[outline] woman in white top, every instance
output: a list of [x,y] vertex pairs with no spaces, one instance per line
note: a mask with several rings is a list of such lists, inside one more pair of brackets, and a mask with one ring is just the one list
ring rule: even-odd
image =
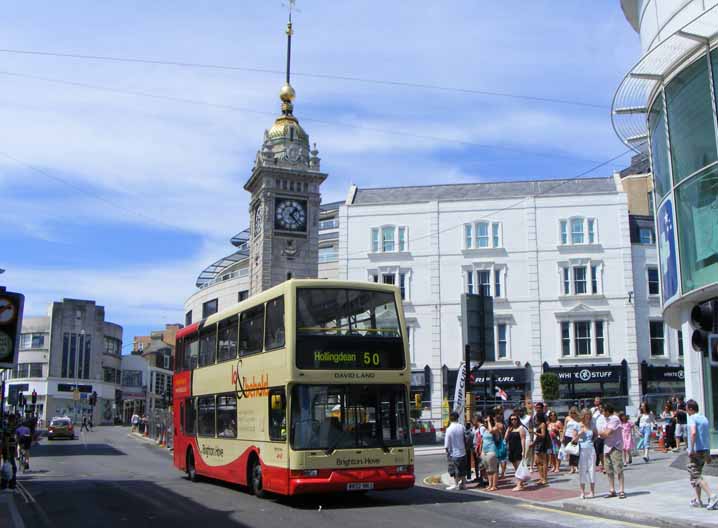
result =
[[590,487],[590,498],[595,497],[595,479],[596,453],[594,445],[594,440],[598,435],[592,419],[592,414],[590,410],[584,409],[581,414],[580,421],[580,429],[578,433],[574,433],[574,438],[572,442],[579,444],[579,461],[578,468],[581,493],[581,499],[586,499],[585,488],[587,483]]
[[643,449],[643,459],[646,464],[649,460],[648,455],[650,444],[651,435],[656,422],[655,416],[646,402],[640,404],[640,414],[638,422],[638,427],[641,437],[637,445],[637,449]]
[[[565,422],[563,444],[564,446],[573,440],[580,431],[579,411],[577,407],[574,406],[570,408],[569,413],[566,417]],[[579,462],[579,456],[569,455],[569,462],[570,474],[576,473]]]

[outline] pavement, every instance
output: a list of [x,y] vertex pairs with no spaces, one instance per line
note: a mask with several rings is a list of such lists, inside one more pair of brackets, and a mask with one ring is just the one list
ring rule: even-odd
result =
[[[638,526],[622,521],[612,521],[575,512],[559,511],[536,504],[507,504],[504,499],[471,492],[455,493],[428,484],[432,475],[440,474],[446,466],[445,454],[431,454],[426,451],[414,461],[418,485],[408,490],[353,494],[349,493],[281,498],[260,499],[249,494],[241,487],[207,479],[194,483],[173,466],[170,451],[132,433],[126,427],[97,427],[93,432],[81,434],[77,440],[50,442],[44,440],[32,450],[31,472],[19,475],[19,492],[0,501],[0,527],[27,528],[98,527],[106,528],[123,527],[180,528],[186,526],[286,528],[288,524],[295,528],[364,528],[375,525],[384,528],[469,526],[498,524],[513,527],[582,528],[604,528],[608,526]],[[11,512],[11,503],[15,506],[20,518]]]
[[[497,492],[486,492],[472,485],[464,492],[476,494],[515,504],[524,504],[622,521],[669,528],[687,527],[700,528],[716,528],[718,524],[718,512],[689,507],[689,502],[693,495],[685,468],[687,460],[686,453],[660,453],[652,452],[650,461],[645,464],[641,458],[634,458],[633,464],[626,466],[625,475],[626,499],[608,498],[608,478],[602,473],[596,472],[596,499],[581,499],[577,475],[571,475],[564,469],[558,474],[549,474],[549,486],[541,486],[531,483],[526,490],[518,492],[512,491],[516,481],[510,477],[513,473],[510,463],[506,478],[501,481]],[[714,463],[704,475],[714,493],[718,493],[718,477],[706,475],[714,472],[713,468],[718,464]],[[449,486],[454,481],[444,472],[440,479],[443,486]]]

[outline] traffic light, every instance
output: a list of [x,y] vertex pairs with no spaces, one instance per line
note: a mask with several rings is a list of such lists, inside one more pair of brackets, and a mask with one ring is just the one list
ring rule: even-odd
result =
[[20,391],[19,393],[18,391],[17,401],[17,405],[20,407],[24,407],[25,405],[25,399],[24,395],[22,391]]
[[6,291],[4,287],[0,287],[0,369],[10,369],[14,367],[17,362],[23,312],[24,298],[22,294]]
[[477,361],[482,363],[486,361],[494,361],[494,331],[493,298],[489,296],[470,294],[462,294],[461,300],[462,316],[462,333],[464,348],[469,347],[469,353],[471,361]]
[[718,299],[711,299],[695,306],[691,312],[691,324],[694,329],[691,338],[691,342],[695,351],[702,352],[703,356],[708,358],[713,364],[718,364]]
[[34,388],[31,394],[31,402],[34,406],[37,402],[37,394],[35,389]]
[[414,395],[415,407],[418,409],[422,408],[421,407],[421,394],[419,393],[415,393]]

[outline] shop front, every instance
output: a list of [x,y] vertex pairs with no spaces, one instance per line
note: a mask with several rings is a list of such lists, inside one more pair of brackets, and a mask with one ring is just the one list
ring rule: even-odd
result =
[[655,413],[659,414],[665,402],[676,396],[685,396],[685,371],[682,365],[673,366],[651,365],[644,360],[641,365],[641,378],[642,400],[647,402]]
[[555,366],[550,366],[547,362],[543,364],[543,372],[555,373],[559,380],[559,401],[552,402],[552,406],[557,412],[564,413],[572,406],[577,406],[579,409],[592,406],[594,398],[598,396],[605,402],[611,402],[617,410],[623,410],[628,404],[628,363],[624,360],[619,364]]

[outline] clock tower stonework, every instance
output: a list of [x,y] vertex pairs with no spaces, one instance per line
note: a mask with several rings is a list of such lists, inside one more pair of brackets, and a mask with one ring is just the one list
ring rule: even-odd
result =
[[[289,82],[289,63],[288,59],[287,81],[280,91],[282,113],[270,129],[266,131],[261,149],[257,154],[251,176],[243,188],[252,194],[249,207],[250,227],[249,254],[250,296],[292,278],[316,278],[318,274],[318,232],[320,197],[320,185],[328,175],[320,171],[320,160],[316,146],[310,148],[309,137],[293,114],[294,90]],[[289,44],[292,30],[290,21],[287,31]]]

